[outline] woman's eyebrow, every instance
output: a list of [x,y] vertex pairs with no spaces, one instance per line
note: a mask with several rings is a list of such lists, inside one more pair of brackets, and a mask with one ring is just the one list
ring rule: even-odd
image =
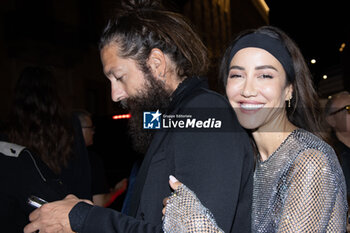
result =
[[255,67],[255,70],[270,69],[274,69],[272,70],[278,71],[274,66],[270,65],[261,65],[263,66],[259,66]]
[[230,67],[230,71],[232,69],[245,70],[245,68],[241,66],[234,65]]

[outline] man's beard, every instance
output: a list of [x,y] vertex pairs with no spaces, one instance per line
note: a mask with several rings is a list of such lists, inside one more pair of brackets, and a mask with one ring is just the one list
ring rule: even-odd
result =
[[122,105],[128,109],[132,117],[129,120],[129,133],[131,137],[134,150],[142,154],[146,153],[149,146],[152,140],[155,130],[149,129],[143,129],[143,112],[149,111],[166,110],[169,106],[170,102],[170,98],[171,92],[165,89],[165,84],[161,81],[156,79],[149,71],[144,74],[146,80],[145,84],[142,89],[137,96],[129,97],[126,101],[122,101]]

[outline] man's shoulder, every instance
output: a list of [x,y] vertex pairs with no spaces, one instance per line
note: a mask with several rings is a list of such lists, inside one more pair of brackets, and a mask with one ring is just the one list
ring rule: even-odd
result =
[[0,156],[5,156],[9,157],[18,158],[21,153],[25,148],[25,147],[20,145],[4,141],[0,141]]
[[197,90],[190,94],[188,99],[185,103],[186,107],[204,107],[202,108],[208,107],[212,107],[225,108],[230,107],[230,105],[226,98],[222,95],[217,92],[214,91],[206,88],[198,88]]

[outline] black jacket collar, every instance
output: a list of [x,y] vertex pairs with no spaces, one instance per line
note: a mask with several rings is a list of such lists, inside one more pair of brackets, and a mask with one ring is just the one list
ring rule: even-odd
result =
[[171,100],[167,113],[173,112],[179,105],[182,101],[192,94],[195,89],[202,88],[208,88],[207,80],[205,78],[196,76],[194,77],[187,78],[181,82],[173,93],[171,97]]

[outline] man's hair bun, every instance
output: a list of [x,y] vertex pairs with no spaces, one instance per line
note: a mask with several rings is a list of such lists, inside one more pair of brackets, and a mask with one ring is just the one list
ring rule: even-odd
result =
[[162,6],[161,0],[122,0],[121,2],[121,6],[122,10],[127,11],[133,11],[152,10],[159,10],[163,9],[163,4]]

